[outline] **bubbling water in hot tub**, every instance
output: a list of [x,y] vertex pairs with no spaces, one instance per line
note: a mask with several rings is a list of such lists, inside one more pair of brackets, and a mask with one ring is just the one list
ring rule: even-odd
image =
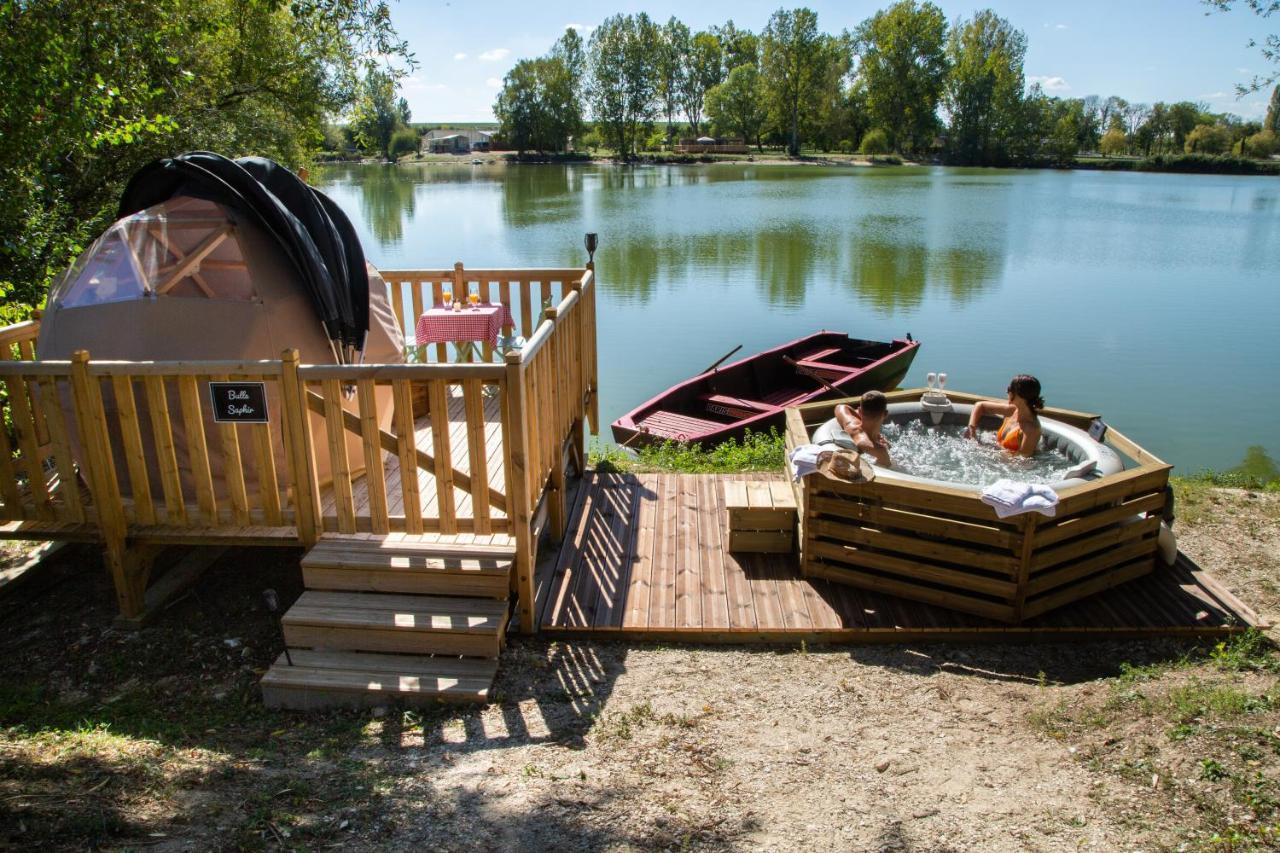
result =
[[1004,478],[1027,482],[1052,482],[1065,479],[1073,463],[1068,456],[1056,448],[1043,448],[1032,458],[1016,456],[1000,448],[995,441],[993,432],[980,431],[977,441],[965,437],[963,426],[947,423],[934,426],[924,419],[917,418],[901,422],[887,420],[881,430],[891,445],[890,452],[894,470],[920,477],[982,488]]

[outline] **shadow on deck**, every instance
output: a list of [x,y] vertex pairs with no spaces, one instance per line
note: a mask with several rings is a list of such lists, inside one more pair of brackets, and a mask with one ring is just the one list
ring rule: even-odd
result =
[[538,580],[538,604],[543,632],[551,636],[703,642],[762,643],[824,642],[871,643],[926,641],[1036,641],[1221,636],[1261,625],[1259,616],[1181,553],[1175,565],[1020,624],[1009,625],[921,603],[801,576],[795,555],[732,554],[727,551],[723,481],[743,476],[655,474],[625,475],[595,473],[583,478],[566,538],[557,559],[543,562]]

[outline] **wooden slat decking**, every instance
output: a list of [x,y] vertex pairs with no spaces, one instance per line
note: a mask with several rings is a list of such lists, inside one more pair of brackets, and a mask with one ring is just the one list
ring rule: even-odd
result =
[[[1162,570],[1019,625],[1008,625],[945,609],[800,576],[794,555],[729,554],[725,547],[726,514],[722,481],[743,476],[651,474],[640,475],[590,474],[581,482],[567,536],[557,557],[543,562],[538,579],[538,604],[542,630],[549,635],[704,642],[869,642],[1062,640],[1224,635],[1258,625],[1258,616],[1183,555],[1171,570]],[[780,479],[769,474],[746,479]]]
[[[501,422],[501,398],[495,394],[483,398],[486,465],[489,487],[506,495]],[[471,471],[470,449],[468,444],[465,402],[461,387],[454,387],[448,399],[449,447],[453,468],[469,475]],[[394,454],[382,451],[389,518],[404,518],[404,501],[400,478],[400,469]],[[438,518],[440,513],[439,496],[433,471],[419,469],[418,478],[422,515],[428,518]],[[501,544],[507,544],[511,538],[508,533],[480,534],[462,533],[449,536],[428,533],[423,535],[426,541],[450,541]],[[366,475],[361,474],[351,482],[357,521],[369,522],[370,509]],[[434,440],[430,414],[414,420],[417,449],[434,456]],[[327,529],[337,525],[337,511],[334,491],[331,484],[321,489],[322,516]],[[474,520],[472,498],[469,493],[455,486],[453,493],[456,519]],[[493,520],[505,520],[507,514],[491,505],[488,512]]]

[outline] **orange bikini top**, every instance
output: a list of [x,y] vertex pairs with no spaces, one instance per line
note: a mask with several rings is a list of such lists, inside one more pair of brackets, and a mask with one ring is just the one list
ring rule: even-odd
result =
[[1001,425],[997,433],[997,442],[1005,449],[1016,452],[1020,450],[1023,434],[1015,414],[1007,417]]

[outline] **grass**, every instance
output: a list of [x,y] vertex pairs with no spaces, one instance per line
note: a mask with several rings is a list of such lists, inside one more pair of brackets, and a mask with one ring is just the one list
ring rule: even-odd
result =
[[1211,646],[1198,646],[1173,659],[1153,664],[1120,664],[1118,676],[1103,681],[1104,693],[1063,697],[1032,710],[1027,722],[1045,736],[1068,744],[1084,767],[1149,792],[1152,814],[1194,815],[1180,831],[1192,848],[1251,849],[1274,845],[1280,814],[1280,687],[1273,674],[1280,670],[1280,653],[1260,631],[1252,630]]
[[591,451],[589,461],[598,471],[607,473],[642,472],[656,471],[686,473],[730,473],[772,471],[782,471],[785,463],[785,448],[783,436],[774,428],[768,434],[747,432],[742,441],[731,440],[706,449],[700,444],[682,444],[670,441],[656,446],[641,448],[633,454],[619,447],[595,445]]

